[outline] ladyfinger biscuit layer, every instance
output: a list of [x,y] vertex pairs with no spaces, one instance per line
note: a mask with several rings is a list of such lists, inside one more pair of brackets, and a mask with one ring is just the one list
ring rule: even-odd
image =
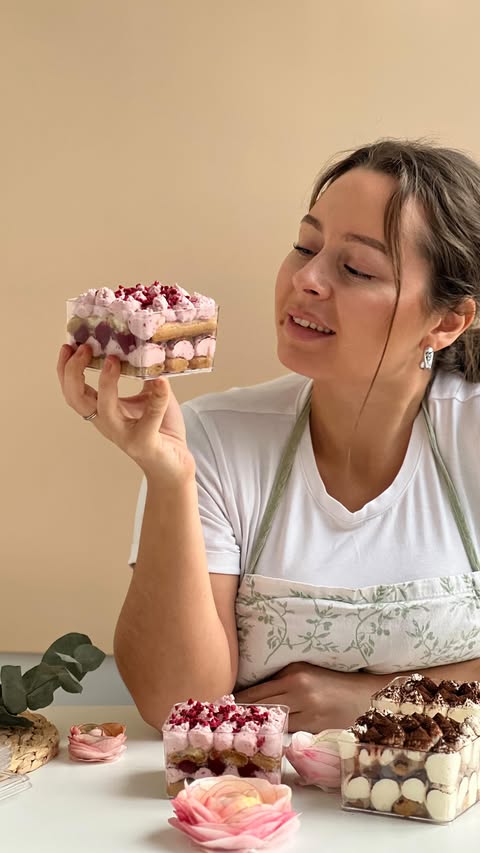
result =
[[182,323],[166,323],[158,328],[153,335],[151,339],[154,343],[183,338],[188,338],[202,335],[211,334],[217,330],[217,319],[214,317],[207,320],[200,320]]

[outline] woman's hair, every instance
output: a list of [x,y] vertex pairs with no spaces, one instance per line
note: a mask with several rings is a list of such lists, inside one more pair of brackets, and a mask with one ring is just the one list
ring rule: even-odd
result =
[[[400,231],[402,208],[409,198],[417,200],[423,210],[426,222],[425,233],[419,235],[421,249],[429,262],[431,270],[430,288],[427,294],[426,310],[451,310],[463,314],[465,298],[474,298],[478,314],[472,326],[450,345],[436,353],[434,367],[461,373],[468,382],[480,382],[480,330],[478,320],[480,313],[480,168],[475,161],[462,152],[417,141],[406,141],[385,139],[358,149],[348,154],[328,168],[316,181],[310,203],[312,208],[322,192],[338,178],[354,168],[363,167],[391,176],[396,182],[396,187],[385,208],[385,237],[392,261],[397,291],[397,297],[385,346],[385,351],[398,304],[400,288]],[[376,374],[383,359],[383,353]]]

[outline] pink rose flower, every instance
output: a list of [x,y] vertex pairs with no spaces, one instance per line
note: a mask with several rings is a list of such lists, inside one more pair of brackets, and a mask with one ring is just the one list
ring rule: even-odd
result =
[[126,733],[126,726],[116,723],[110,723],[95,724],[89,723],[71,727],[69,737],[69,754],[71,759],[86,762],[110,762],[118,759],[125,749]]
[[314,785],[328,792],[339,790],[341,784],[340,777],[340,760],[338,748],[338,737],[342,730],[326,730],[317,735],[301,731],[293,734],[291,742],[285,752],[286,757],[293,766],[301,778],[300,784],[307,785]]
[[176,817],[168,819],[170,824],[183,832],[198,845],[211,849],[244,851],[250,848],[261,849],[284,841],[298,826],[298,816],[291,808],[291,789],[285,785],[273,785],[264,779],[256,778],[241,778],[231,775],[225,775],[220,778],[214,777],[197,780],[184,788],[172,801]]

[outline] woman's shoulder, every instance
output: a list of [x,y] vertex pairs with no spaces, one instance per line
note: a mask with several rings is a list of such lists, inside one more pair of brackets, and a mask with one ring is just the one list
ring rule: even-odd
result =
[[[184,403],[182,407],[187,435],[187,442],[197,461],[197,475],[203,477],[206,469],[220,471],[223,482],[234,480],[238,489],[238,482],[250,483],[255,480],[244,476],[247,469],[261,474],[261,481],[268,482],[274,477],[280,450],[291,430],[308,392],[310,380],[296,374],[288,374],[277,379],[252,386],[240,388],[232,388],[227,391],[205,395]],[[228,477],[224,471],[228,468]]]
[[436,403],[440,405],[453,405],[467,403],[480,406],[480,383],[473,383],[466,381],[462,375],[458,373],[450,373],[439,369],[432,385],[429,395],[429,402]]
[[478,453],[478,440],[480,436],[480,384],[467,382],[460,374],[441,371],[435,378],[428,398],[428,407],[437,436],[443,448],[451,447],[454,453]]
[[247,387],[235,387],[222,392],[212,393],[195,398],[183,404],[199,416],[232,415],[235,419],[242,415],[266,416],[270,415],[275,416],[282,415],[293,419],[298,412],[301,402],[306,394],[311,380],[297,374],[290,373],[272,380]]

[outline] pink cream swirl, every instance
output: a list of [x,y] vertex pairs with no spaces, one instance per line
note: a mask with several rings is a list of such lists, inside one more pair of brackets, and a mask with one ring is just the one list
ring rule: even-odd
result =
[[164,296],[160,294],[160,295],[154,297],[152,304],[153,310],[157,311],[162,318],[163,316],[163,321],[160,321],[159,325],[165,322],[176,322],[176,315],[174,310],[170,308],[167,301]]
[[152,338],[159,326],[163,324],[164,320],[162,316],[157,311],[153,311],[147,307],[146,309],[141,309],[132,314],[128,318],[128,326],[133,335],[143,341],[146,341]]
[[193,358],[194,354],[194,348],[190,340],[178,340],[167,343],[167,356],[171,358],[182,358],[189,360]]
[[125,298],[127,299],[117,298],[109,305],[110,312],[116,317],[121,320],[125,320],[141,308],[141,303],[131,295],[130,295]]
[[97,290],[95,300],[95,304],[98,306],[107,307],[111,305],[111,303],[115,301],[115,294],[113,290],[107,287],[104,287]]
[[199,336],[193,339],[193,343],[196,356],[213,358],[216,347],[216,339],[212,336]]
[[176,318],[178,322],[190,322],[196,318],[196,308],[187,296],[183,294],[181,294],[174,307]]
[[214,299],[205,295],[199,293],[195,291],[190,298],[196,309],[196,319],[206,320],[215,316],[217,309],[217,307]]
[[96,291],[95,289],[90,289],[76,298],[74,309],[74,314],[79,317],[85,318],[91,315],[93,311],[95,303]]
[[165,361],[165,347],[161,344],[147,343],[139,346],[128,354],[127,359],[130,364],[138,368],[147,368],[156,365],[162,365]]

